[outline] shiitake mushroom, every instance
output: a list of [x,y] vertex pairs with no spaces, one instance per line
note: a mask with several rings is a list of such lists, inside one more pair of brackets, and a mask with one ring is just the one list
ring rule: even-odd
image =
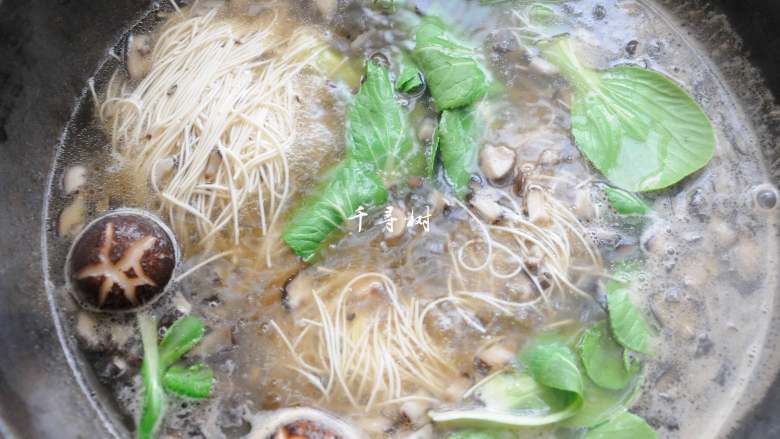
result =
[[171,279],[178,260],[178,254],[173,233],[157,218],[145,212],[127,209],[111,212],[90,223],[74,241],[66,262],[66,270],[72,295],[85,308],[100,311],[132,311],[157,299],[164,291]]

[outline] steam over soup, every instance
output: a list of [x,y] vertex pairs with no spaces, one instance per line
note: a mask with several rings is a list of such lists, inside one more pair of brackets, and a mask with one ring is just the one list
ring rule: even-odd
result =
[[[70,246],[94,258],[61,275],[62,306],[86,362],[113,397],[124,424],[138,437],[350,438],[355,437],[438,438],[568,437],[599,438],[714,437],[744,387],[767,331],[766,311],[775,287],[777,199],[747,123],[711,67],[653,3],[629,1],[253,1],[169,3],[154,10],[122,39],[90,84],[80,142],[58,159],[62,183],[53,193],[58,235],[50,255],[60,267]],[[179,250],[173,275],[158,287],[145,273],[155,236],[124,234],[115,226],[81,234],[83,226],[120,207],[150,212],[134,230],[168,230]],[[103,306],[123,286],[154,288],[155,300],[132,301],[133,307]],[[67,297],[87,282],[96,292],[88,308]]]

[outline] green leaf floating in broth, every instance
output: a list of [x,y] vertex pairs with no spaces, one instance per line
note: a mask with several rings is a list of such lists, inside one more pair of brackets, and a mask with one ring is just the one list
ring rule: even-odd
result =
[[649,327],[641,313],[631,300],[632,283],[630,273],[626,271],[617,274],[622,280],[610,280],[607,284],[607,301],[610,326],[615,339],[627,349],[646,354],[650,352],[649,343]]
[[388,195],[382,180],[371,167],[349,158],[336,167],[314,193],[303,202],[294,213],[283,235],[284,241],[305,261],[311,260],[331,234],[338,229],[361,206],[367,208],[384,203]]
[[449,182],[458,196],[462,197],[468,192],[471,175],[477,171],[477,160],[480,140],[482,136],[483,125],[476,110],[472,108],[455,110],[446,110],[442,113],[436,135],[434,146],[441,150],[442,162]]
[[460,42],[447,30],[447,26],[435,17],[426,17],[416,31],[416,44],[413,54],[414,59],[425,75],[426,80],[438,111],[458,108],[470,105],[485,96],[489,87],[488,76],[478,60],[474,49],[468,47]]
[[498,375],[481,386],[477,393],[486,407],[456,410],[433,411],[428,414],[434,422],[449,425],[485,428],[512,428],[549,425],[562,421],[575,415],[582,405],[583,397],[583,381],[576,356],[566,344],[556,338],[544,338],[533,342],[521,353],[521,358],[526,367],[527,374],[517,372]]
[[623,389],[628,385],[639,370],[638,364],[635,363],[628,369],[624,360],[624,349],[612,337],[607,322],[603,321],[595,324],[583,332],[578,344],[583,367],[587,375],[595,384],[606,389],[617,390]]
[[566,344],[554,338],[545,338],[534,341],[521,352],[521,358],[529,374],[540,384],[550,388],[569,393],[575,399],[581,400],[583,389],[583,380],[576,356]]
[[414,151],[414,146],[407,118],[400,105],[395,99],[394,88],[387,69],[368,61],[366,79],[362,85],[359,92],[351,104],[347,116],[347,156],[372,167],[377,172],[386,174],[405,169],[405,162]]
[[424,85],[422,78],[422,73],[413,62],[405,53],[401,57],[399,73],[396,82],[396,89],[401,92],[406,93],[412,92]]
[[608,187],[604,187],[604,191],[611,206],[621,215],[644,215],[650,212],[651,208],[641,198],[634,194],[624,190],[606,186]]
[[186,316],[179,319],[167,330],[159,347],[160,367],[163,371],[180,359],[183,355],[199,343],[205,333],[205,328],[203,322],[198,318],[191,316]]
[[713,156],[715,144],[714,132],[709,120],[701,108],[682,88],[660,73],[635,66],[619,66],[603,71],[596,71],[584,67],[577,58],[570,38],[557,38],[545,46],[544,52],[548,60],[557,66],[575,89],[572,106],[572,131],[578,146],[589,160],[616,186],[634,192],[659,190],[672,185],[705,166]]
[[347,159],[335,168],[319,187],[297,207],[283,234],[284,241],[305,261],[311,260],[330,237],[361,206],[368,208],[385,202],[388,196],[384,181],[380,175],[391,181],[418,168],[423,172],[424,158],[413,142],[406,114],[395,99],[393,85],[386,69],[369,61],[365,80],[349,109],[347,117]]
[[503,373],[492,378],[479,387],[474,394],[485,404],[486,408],[494,410],[507,412],[516,411],[522,411],[526,413],[535,413],[543,414],[555,411],[560,405],[560,395],[538,384],[530,375],[516,371]]
[[654,439],[657,437],[656,433],[647,423],[644,419],[629,412],[625,412],[613,418],[607,422],[592,429],[585,435],[585,439]]
[[174,366],[167,370],[163,376],[163,385],[166,390],[183,397],[198,399],[208,398],[211,393],[214,381],[214,375],[212,369],[203,363],[200,363],[189,367],[184,367]]
[[584,379],[583,404],[575,415],[559,423],[561,427],[576,428],[592,427],[602,423],[631,407],[641,392],[641,386],[644,378],[641,373],[637,373],[628,386],[620,390],[611,390],[600,387],[588,379]]

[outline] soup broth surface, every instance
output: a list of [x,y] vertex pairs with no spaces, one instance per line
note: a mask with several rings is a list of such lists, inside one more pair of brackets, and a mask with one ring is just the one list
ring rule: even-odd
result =
[[[440,3],[418,0],[388,15],[357,2],[343,3],[328,21],[311,2],[209,2],[151,11],[130,33],[149,36],[152,46],[181,19],[214,14],[214,23],[244,36],[261,28],[280,41],[289,41],[307,31],[359,72],[369,58],[397,73],[402,53],[414,47],[411,28],[424,14],[439,14],[474,48],[498,88],[476,107],[487,123],[480,145],[509,148],[515,155],[515,174],[505,181],[491,181],[482,170],[475,171],[474,195],[461,200],[447,192],[448,181],[441,171],[432,179],[412,177],[392,188],[387,204],[348,219],[341,238],[328,243],[313,261],[305,263],[280,242],[281,228],[295,206],[316,190],[326,172],[344,158],[347,111],[361,82],[329,76],[310,66],[283,78],[295,95],[290,130],[293,135],[284,156],[289,175],[288,198],[280,197],[276,227],[254,200],[211,241],[195,222],[171,213],[131,156],[122,152],[129,147],[99,105],[112,87],[133,89],[138,82],[124,81],[118,48],[96,73],[92,93],[85,94],[58,155],[55,176],[63,176],[76,165],[86,168],[87,183],[76,193],[66,193],[59,177],[51,191],[48,254],[58,308],[82,367],[94,371],[93,385],[119,413],[119,420],[132,430],[140,413],[142,347],[133,314],[109,315],[81,310],[70,297],[62,268],[74,234],[58,232],[66,209],[85,222],[120,206],[149,210],[173,226],[184,254],[175,281],[165,296],[148,308],[165,329],[185,313],[201,317],[209,331],[189,357],[210,364],[216,376],[213,396],[201,402],[171,398],[159,437],[241,437],[249,432],[248,415],[260,411],[302,406],[322,409],[349,421],[373,437],[406,437],[424,425],[404,415],[403,402],[417,399],[434,409],[474,405],[472,388],[497,371],[480,359],[493,348],[515,353],[532,340],[551,331],[573,341],[583,329],[606,318],[605,287],[613,261],[642,258],[634,296],[652,331],[652,352],[643,363],[641,386],[631,411],[644,417],[662,438],[718,437],[734,404],[758,371],[754,368],[767,339],[777,280],[777,210],[767,208],[756,195],[772,187],[751,124],[701,49],[661,7],[648,0],[505,2],[491,5],[459,0]],[[653,213],[629,223],[611,208],[602,189],[607,182],[579,151],[571,135],[571,88],[533,46],[532,41],[565,33],[576,38],[583,62],[598,70],[629,63],[659,71],[683,86],[703,108],[715,127],[717,152],[707,167],[668,189],[644,195]],[[480,219],[477,193],[496,198],[504,209],[525,217],[528,187],[542,187],[557,210],[548,229],[528,237]],[[429,148],[438,115],[429,94],[398,94],[411,121],[416,147]],[[534,263],[533,239],[553,243],[566,264]],[[552,437],[583,432],[552,427],[522,430],[516,437]],[[291,45],[265,51],[256,63],[273,62]],[[387,222],[393,218],[405,227],[402,236],[388,239]],[[540,24],[536,8],[542,5],[556,17]],[[453,428],[434,428],[434,437],[448,437]],[[504,248],[522,254],[520,265]],[[187,88],[183,83],[170,94],[171,99]]]

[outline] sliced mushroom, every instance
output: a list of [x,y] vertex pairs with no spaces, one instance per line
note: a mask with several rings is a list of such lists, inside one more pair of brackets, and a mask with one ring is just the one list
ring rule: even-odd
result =
[[560,162],[561,156],[559,152],[554,151],[550,149],[544,149],[540,154],[538,161],[540,165],[548,167],[557,166]]
[[127,39],[126,60],[126,66],[130,79],[135,80],[139,80],[146,76],[151,69],[152,65],[151,53],[152,49],[151,38],[147,35],[129,35]]
[[282,300],[283,305],[289,310],[293,311],[300,308],[302,304],[306,302],[310,299],[314,286],[314,282],[311,276],[303,271],[299,271],[298,273],[289,279],[287,281],[283,287]]
[[592,200],[590,188],[586,187],[583,187],[576,190],[574,204],[574,212],[580,220],[588,221],[592,219],[596,216],[595,207]]
[[[402,404],[400,407],[400,414],[411,424],[416,427],[422,426],[430,421],[426,413],[431,409],[432,405],[431,401],[424,399],[410,399]],[[430,396],[423,393],[418,393],[418,396],[425,397]]]
[[60,215],[58,223],[58,234],[60,237],[73,236],[77,235],[82,229],[84,227],[86,216],[86,203],[82,194],[78,194],[69,205],[64,208]]
[[63,190],[66,195],[69,195],[80,190],[86,183],[87,179],[87,169],[81,165],[75,165],[68,168],[63,175]]
[[544,192],[542,188],[538,186],[532,186],[527,189],[525,199],[529,220],[538,226],[544,227],[550,224],[551,218],[547,210]]
[[487,145],[480,151],[480,167],[482,171],[488,179],[496,181],[502,180],[509,176],[514,166],[516,158],[515,151],[504,146],[499,146]]
[[384,228],[384,235],[386,240],[393,241],[398,239],[403,236],[406,230],[406,211],[400,207],[392,205],[394,206],[389,206],[385,214],[385,219],[387,222]]
[[175,157],[169,156],[155,163],[153,167],[153,171],[155,180],[154,181],[158,184],[166,178],[170,176],[172,172],[176,169],[177,165],[177,161]]
[[494,224],[500,220],[504,212],[504,208],[498,203],[498,199],[493,192],[486,190],[475,191],[470,200],[470,204],[487,223]]
[[76,326],[76,334],[89,348],[97,348],[102,342],[101,338],[98,333],[98,325],[95,317],[91,314],[84,312],[80,312],[77,317]]
[[501,344],[496,344],[484,350],[477,355],[476,360],[479,366],[489,370],[500,368],[511,362],[515,355],[513,351]]

